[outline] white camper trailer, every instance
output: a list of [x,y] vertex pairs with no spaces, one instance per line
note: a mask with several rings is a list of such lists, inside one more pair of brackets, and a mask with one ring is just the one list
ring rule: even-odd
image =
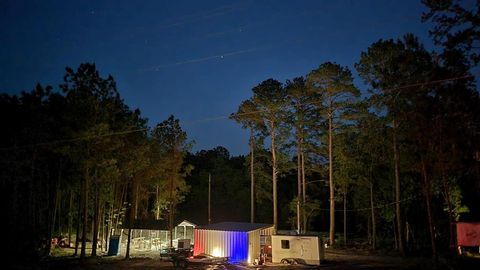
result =
[[320,263],[324,258],[324,249],[321,238],[317,236],[289,235],[271,235],[272,257],[272,263],[301,263],[315,265],[320,265]]

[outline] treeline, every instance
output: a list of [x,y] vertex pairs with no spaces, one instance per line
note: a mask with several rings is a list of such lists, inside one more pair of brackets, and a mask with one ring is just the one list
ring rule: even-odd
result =
[[105,248],[111,230],[130,224],[132,220],[148,217],[167,220],[172,227],[176,205],[182,201],[188,189],[185,180],[192,168],[183,162],[191,145],[178,120],[172,116],[152,128],[147,128],[147,120],[141,116],[139,110],[131,110],[120,97],[114,79],[110,76],[103,78],[92,64],[81,64],[76,71],[68,67],[59,91],[39,85],[31,92],[22,92],[19,96],[2,94],[0,100],[2,130],[1,135],[0,160],[4,213],[7,231],[5,237],[9,247],[6,252],[12,255],[22,254],[25,258],[33,258],[51,253],[51,239],[63,234],[75,248],[75,255],[86,256],[87,242],[91,244],[91,256],[97,256],[97,247]]
[[[51,254],[51,239],[62,233],[74,244],[76,256],[86,257],[86,243],[91,243],[91,255],[97,255],[97,247],[105,248],[111,229],[132,225],[134,219],[166,219],[171,227],[182,217],[201,224],[229,220],[273,223],[277,229],[295,229],[301,232],[329,230],[329,243],[334,245],[342,224],[344,244],[353,235],[366,237],[371,248],[395,247],[401,252],[428,250],[435,257],[438,249],[445,250],[454,245],[454,222],[460,220],[477,220],[480,215],[480,99],[471,70],[479,61],[475,46],[478,42],[478,15],[446,1],[425,1],[431,12],[424,16],[438,24],[433,33],[435,40],[445,49],[440,53],[427,51],[416,37],[409,34],[399,39],[379,40],[362,53],[354,67],[369,90],[361,92],[355,85],[351,69],[332,62],[324,63],[304,76],[282,82],[268,78],[253,88],[251,98],[240,103],[238,111],[230,117],[250,131],[249,156],[232,157],[224,147],[190,153],[192,143],[173,116],[151,128],[139,110],[131,110],[121,98],[112,76],[102,77],[93,64],[82,64],[75,70],[68,68],[59,90],[39,85],[31,91],[15,95],[0,94],[0,117],[2,125],[0,136],[0,172],[8,259],[21,253],[26,259]],[[208,183],[211,178],[211,211],[208,217]]]
[[[279,190],[276,182],[291,178],[293,167],[296,173],[296,195],[290,203],[292,227],[301,232],[317,229],[310,225],[324,208],[329,208],[329,242],[335,244],[336,211],[341,213],[345,240],[347,214],[353,213],[357,227],[349,231],[368,233],[373,249],[377,246],[378,235],[382,235],[382,240],[392,239],[396,248],[404,253],[409,249],[419,249],[429,245],[435,255],[437,244],[454,246],[454,223],[466,212],[465,218],[478,217],[479,179],[479,161],[480,99],[464,57],[461,53],[436,55],[425,50],[416,37],[409,34],[398,40],[380,40],[361,53],[360,60],[355,66],[359,75],[369,87],[369,93],[361,98],[350,69],[328,61],[306,75],[282,83],[273,79],[267,79],[252,89],[252,97],[240,104],[238,111],[231,117],[250,130],[251,183],[255,183],[256,160],[255,149],[267,138],[269,146],[272,186],[271,193],[274,225],[279,228],[277,199]],[[328,194],[319,195],[322,188],[328,190]]]
[[[250,131],[250,175],[252,188],[255,184],[257,165],[255,151],[267,138],[269,146],[271,174],[272,222],[278,230],[281,224],[278,217],[281,206],[277,201],[279,197],[278,183],[287,178],[294,166],[296,171],[296,194],[290,204],[292,226],[300,232],[307,232],[319,213],[328,208],[329,244],[335,244],[338,204],[342,204],[344,244],[347,238],[347,213],[354,213],[356,228],[352,230],[368,235],[371,246],[375,250],[378,240],[393,239],[395,248],[404,254],[409,250],[431,249],[431,253],[436,259],[438,246],[445,250],[455,247],[455,222],[461,218],[477,220],[480,213],[478,206],[480,170],[480,100],[471,69],[478,64],[478,11],[470,11],[451,1],[424,1],[430,10],[422,19],[434,21],[437,25],[432,33],[436,43],[444,47],[441,53],[427,51],[414,35],[408,34],[399,39],[379,40],[361,54],[355,68],[369,92],[361,96],[349,68],[330,62],[324,63],[304,76],[282,82],[269,78],[253,88],[251,97],[240,104],[238,111],[230,117]],[[328,182],[328,198],[312,185],[316,183]],[[251,221],[255,219],[255,203],[251,195]]]

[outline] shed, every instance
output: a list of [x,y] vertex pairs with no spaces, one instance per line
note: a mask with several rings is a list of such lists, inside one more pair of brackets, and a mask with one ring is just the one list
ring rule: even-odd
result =
[[231,262],[244,262],[251,263],[254,259],[259,257],[261,249],[261,240],[264,240],[265,236],[269,236],[273,234],[274,228],[272,224],[256,223],[228,222],[222,222],[194,228],[194,255],[205,253],[220,257],[228,257]]
[[[164,220],[142,219],[144,220],[134,220],[132,226],[132,241],[131,248],[134,250],[146,251],[147,250],[159,250],[168,247],[170,244],[170,232],[168,228],[168,222]],[[177,248],[179,243],[184,243],[180,240],[189,239],[191,244],[193,241],[193,232],[196,225],[194,223],[184,220],[174,227],[172,233],[173,246]],[[128,229],[129,226],[127,222],[121,229]],[[122,244],[126,244],[127,239],[125,236]]]

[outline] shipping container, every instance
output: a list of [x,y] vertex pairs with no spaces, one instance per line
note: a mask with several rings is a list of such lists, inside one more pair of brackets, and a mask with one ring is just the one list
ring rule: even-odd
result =
[[273,225],[260,223],[223,222],[199,227],[196,227],[194,231],[194,256],[203,253],[219,257],[228,257],[230,262],[242,262],[251,263],[260,256],[261,248],[261,237],[271,235],[274,230]]

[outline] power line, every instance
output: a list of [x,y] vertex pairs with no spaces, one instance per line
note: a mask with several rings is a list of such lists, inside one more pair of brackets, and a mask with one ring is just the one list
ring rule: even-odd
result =
[[389,92],[397,90],[400,90],[412,87],[423,86],[440,83],[443,82],[459,80],[471,78],[473,78],[476,76],[472,74],[467,74],[469,75],[465,75],[451,78],[436,80],[425,82],[418,83],[402,86],[397,87],[393,88],[387,88],[382,91]]
[[8,147],[4,148],[0,148],[0,150],[5,150],[18,149],[34,147],[43,146],[47,146],[57,144],[73,142],[92,139],[106,137],[121,135],[145,131],[149,131],[149,128],[141,128],[143,129],[138,129],[121,131],[103,134],[83,136],[70,139],[64,139],[56,140],[48,142],[38,143],[25,145]]
[[[69,139],[63,139],[47,142],[16,146],[0,148],[0,150],[8,150],[26,148],[41,146],[47,146],[56,144],[67,143],[98,138],[116,136],[129,134],[139,132],[149,131],[151,128],[141,128],[137,129],[118,131],[104,134],[83,136]],[[382,90],[388,92],[413,87],[436,84],[449,81],[453,81],[471,78],[476,76],[468,74],[466,75],[455,77],[438,80],[429,81],[407,85],[392,88]],[[219,120],[229,119],[235,116],[240,116],[256,114],[265,112],[269,112],[265,110],[258,110],[247,112],[237,113],[233,113],[229,115],[225,115],[210,117],[188,121],[183,122],[187,125],[191,124],[214,121]],[[323,101],[314,101],[312,102],[307,102],[301,104],[303,105],[313,105],[321,103]],[[285,108],[289,106],[288,104],[278,107],[278,110]],[[160,124],[154,127],[157,128],[162,126]]]
[[[416,199],[415,197],[408,197],[410,198],[403,199],[401,200],[388,203],[386,203],[372,207],[364,208],[344,209],[346,210],[340,209],[335,209],[336,212],[342,212],[344,211],[351,212],[370,211],[368,210],[376,209],[385,208],[385,207],[399,203],[404,203],[404,202]],[[321,208],[318,210],[323,211],[330,211],[330,209],[326,208]]]

